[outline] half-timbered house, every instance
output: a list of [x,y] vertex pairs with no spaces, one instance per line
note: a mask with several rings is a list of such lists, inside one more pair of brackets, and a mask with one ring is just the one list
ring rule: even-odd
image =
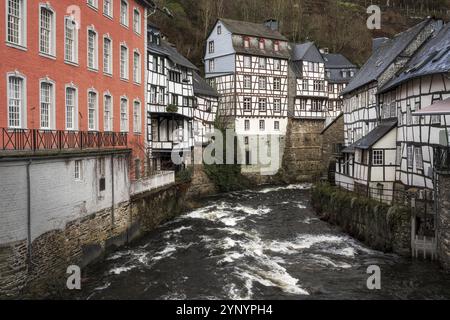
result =
[[194,107],[195,99],[193,85],[193,75],[197,68],[177,51],[175,47],[163,38],[158,27],[150,24],[148,35],[148,81],[147,85],[148,103],[147,116],[148,134],[147,139],[149,143],[152,169],[157,171],[175,168],[172,159],[172,153],[177,152],[182,157],[184,165],[192,163],[192,149],[194,145],[193,129]]

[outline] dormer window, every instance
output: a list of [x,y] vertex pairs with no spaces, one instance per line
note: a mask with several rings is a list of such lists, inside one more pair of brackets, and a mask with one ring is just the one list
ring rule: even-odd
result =
[[264,39],[260,39],[259,42],[259,47],[261,50],[265,50],[265,43]]
[[249,48],[250,46],[250,39],[247,37],[245,37],[244,40],[244,46],[245,48]]
[[342,76],[343,78],[347,78],[347,71],[343,70],[345,71],[342,71]]
[[280,45],[279,47],[279,43],[280,42],[276,41],[274,43],[274,51],[277,52],[279,51]]
[[217,33],[219,36],[222,32],[222,26],[219,25],[217,28]]

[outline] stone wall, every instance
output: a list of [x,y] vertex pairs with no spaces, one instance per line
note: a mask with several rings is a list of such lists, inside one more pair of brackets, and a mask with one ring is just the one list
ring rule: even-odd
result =
[[283,159],[280,174],[282,181],[286,183],[309,182],[318,179],[323,171],[322,156],[322,140],[321,131],[323,131],[325,120],[313,120],[289,119]]
[[317,185],[313,188],[312,195],[312,205],[321,219],[328,222],[340,226],[347,233],[365,243],[374,249],[386,252],[392,252],[404,256],[411,256],[411,213],[409,209],[399,206],[389,206],[364,197],[358,196],[354,193],[350,192],[346,192],[334,187],[327,185]]
[[65,290],[67,278],[66,270],[69,265],[76,265],[82,268],[104,257],[105,253],[132,241],[144,234],[154,229],[160,224],[173,218],[183,211],[187,188],[186,184],[176,184],[135,196],[114,208],[103,210],[67,223],[65,228],[49,231],[35,239],[31,246],[31,259],[29,259],[27,240],[6,244],[0,246],[0,297],[30,295],[36,297],[44,297],[48,294],[57,294],[59,290]]
[[[328,175],[330,166],[333,168],[332,172],[336,171],[335,170],[336,162],[336,145],[340,144],[343,145],[345,141],[344,138],[344,119],[343,115],[341,115],[333,121],[322,133],[322,165],[323,163],[322,175]],[[334,179],[334,174],[332,178]]]
[[450,271],[450,173],[439,173],[439,196],[438,194],[439,202],[439,209],[437,217],[437,250],[439,259],[441,263],[445,270]]

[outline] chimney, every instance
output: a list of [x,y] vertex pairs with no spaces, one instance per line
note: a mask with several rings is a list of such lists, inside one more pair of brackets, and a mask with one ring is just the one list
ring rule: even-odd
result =
[[264,22],[264,26],[274,31],[279,31],[279,22],[275,19],[269,19]]
[[385,37],[381,37],[379,38],[373,38],[372,41],[372,52],[375,52],[382,44],[388,40],[390,39]]

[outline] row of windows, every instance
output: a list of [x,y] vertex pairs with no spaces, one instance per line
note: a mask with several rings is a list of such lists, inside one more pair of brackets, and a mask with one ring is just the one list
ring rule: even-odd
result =
[[[243,78],[243,85],[244,89],[252,89],[252,76],[246,74]],[[263,90],[267,89],[268,83],[267,77],[260,76],[259,78],[258,76],[258,88]],[[281,91],[281,78],[273,78],[273,90],[280,91]]]
[[[246,131],[250,131],[251,129],[250,120],[245,120],[244,123],[244,130]],[[260,131],[264,131],[266,129],[266,125],[265,120],[260,120],[259,123],[259,127]],[[278,121],[274,121],[274,129],[275,131],[279,131],[280,129],[280,122]]]
[[[129,5],[127,0],[120,0],[120,22],[123,26],[128,27],[129,25]],[[132,20],[133,27],[133,31],[138,34],[141,34],[141,14],[138,8],[135,7],[133,10],[133,22]],[[114,0],[103,0],[103,14],[112,20],[114,16]],[[98,4],[99,0],[87,0],[87,4],[93,8],[98,9]]]
[[[319,80],[313,80],[313,91],[320,92],[325,92],[325,81]],[[305,91],[309,91],[310,89],[310,80],[306,79],[305,78],[302,82],[302,89]]]
[[[267,70],[268,68],[268,59],[264,57],[258,57],[244,56],[244,68],[252,68],[253,66],[253,59],[257,59],[258,64],[258,68],[262,70]],[[277,71],[281,71],[281,60],[279,59],[273,59],[273,70]],[[209,62],[209,71],[211,72],[215,71],[215,59],[210,59]]]
[[[26,97],[26,81],[25,77],[15,74],[8,75],[8,86],[7,90],[8,102],[8,128],[26,128],[26,114],[27,110]],[[49,79],[44,79],[39,82],[40,98],[39,121],[41,129],[50,130],[56,128],[56,101],[55,97],[56,87],[55,82]],[[79,117],[78,104],[79,96],[77,87],[73,84],[65,85],[65,126],[66,130],[77,130],[79,127],[78,121]],[[87,93],[87,118],[88,130],[93,131],[99,131],[99,99],[98,92],[94,89],[89,89]],[[114,130],[113,125],[113,97],[110,93],[106,92],[103,97],[103,109],[104,131],[111,132]],[[120,132],[128,132],[128,118],[129,102],[126,96],[120,97]],[[135,133],[141,133],[141,103],[138,99],[133,101],[133,129]]]
[[[243,100],[243,107],[245,112],[251,112],[252,110],[252,98],[246,96]],[[263,112],[267,111],[267,109],[268,103],[266,98],[258,98],[258,110]],[[281,99],[274,99],[273,104],[273,111],[276,112],[281,112]]]

